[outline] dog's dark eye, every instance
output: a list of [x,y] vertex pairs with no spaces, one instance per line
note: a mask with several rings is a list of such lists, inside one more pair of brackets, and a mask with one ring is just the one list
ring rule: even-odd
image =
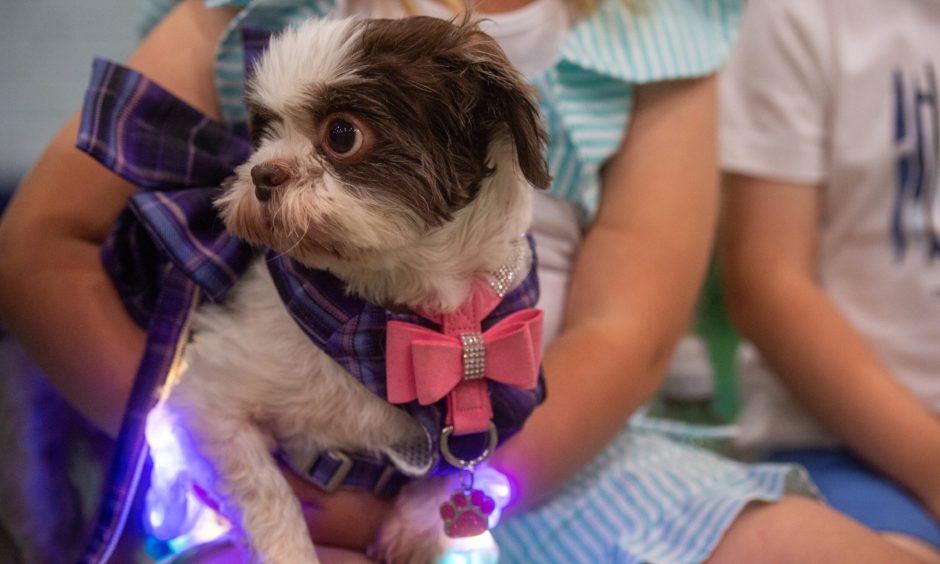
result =
[[323,120],[319,135],[319,148],[328,157],[334,160],[339,164],[352,164],[364,156],[374,144],[374,137],[368,127],[357,117],[344,113],[336,113]]
[[361,147],[363,143],[363,137],[362,133],[356,125],[344,119],[336,118],[329,123],[327,129],[327,142],[331,150],[339,156],[349,156],[355,154]]

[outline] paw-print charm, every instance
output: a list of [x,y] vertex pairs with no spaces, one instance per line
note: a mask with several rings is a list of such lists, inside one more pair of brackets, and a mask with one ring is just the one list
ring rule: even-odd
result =
[[453,538],[469,537],[481,534],[488,530],[488,518],[495,508],[495,501],[479,489],[459,489],[454,491],[449,500],[440,505],[440,514],[444,522],[444,529],[447,536]]

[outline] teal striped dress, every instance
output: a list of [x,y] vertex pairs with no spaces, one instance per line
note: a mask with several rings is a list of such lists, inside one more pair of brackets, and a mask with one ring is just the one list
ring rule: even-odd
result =
[[[815,492],[802,471],[789,465],[743,465],[667,438],[637,415],[604,451],[543,506],[502,522],[494,532],[501,551],[500,561],[508,563],[685,563],[705,560],[740,510],[751,501],[773,501],[789,491],[812,496]],[[600,165],[618,148],[629,121],[634,87],[639,84],[707,75],[717,69],[728,53],[741,12],[740,0],[647,0],[634,10],[627,10],[619,0],[602,0],[599,8],[572,27],[553,66],[533,79],[550,136],[549,165],[555,181],[550,192],[574,206],[583,225],[589,224],[598,206]],[[237,27],[245,25],[276,30],[307,17],[330,17],[336,0],[205,0],[208,5],[241,8],[218,50],[216,80],[224,119],[231,124],[245,122],[243,56]],[[149,25],[158,20],[175,0],[145,0]]]

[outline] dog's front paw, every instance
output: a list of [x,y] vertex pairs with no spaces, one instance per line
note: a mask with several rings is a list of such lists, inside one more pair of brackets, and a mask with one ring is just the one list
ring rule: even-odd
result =
[[444,502],[440,507],[440,514],[444,522],[444,530],[449,537],[455,538],[475,536],[488,530],[488,519],[495,509],[495,503],[493,499],[486,495],[483,491],[474,489],[468,492],[458,491],[454,492],[448,501]]
[[440,523],[432,530],[413,527],[399,521],[390,521],[385,524],[380,531],[376,540],[369,552],[369,556],[379,562],[389,564],[432,564],[438,561],[443,555],[445,551],[444,537],[440,532]]
[[436,562],[444,555],[447,540],[438,511],[441,501],[447,499],[448,493],[454,486],[453,477],[437,477],[422,479],[407,485],[398,496],[393,510],[384,521],[369,554],[378,561],[396,564],[428,564]]

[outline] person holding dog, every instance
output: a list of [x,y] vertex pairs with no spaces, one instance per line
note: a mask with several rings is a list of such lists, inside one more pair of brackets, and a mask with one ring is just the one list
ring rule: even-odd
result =
[[[810,557],[859,562],[904,562],[908,555],[811,498],[814,490],[797,467],[784,465],[748,466],[720,458],[630,427],[628,418],[655,393],[674,346],[688,321],[708,259],[718,208],[715,126],[716,80],[714,75],[732,42],[739,6],[732,0],[639,2],[602,1],[596,5],[569,5],[560,0],[483,0],[473,9],[490,20],[486,28],[534,83],[551,141],[552,196],[537,201],[533,229],[539,251],[548,346],[544,359],[548,397],[519,434],[500,448],[489,462],[512,480],[514,497],[502,524],[494,531],[506,561],[693,561],[738,562],[770,559],[800,563]],[[78,117],[65,125],[18,191],[0,227],[0,314],[16,336],[40,363],[63,395],[93,422],[112,433],[117,431],[144,343],[144,333],[126,313],[98,258],[103,240],[134,189],[74,149]],[[202,112],[234,127],[244,120],[243,71],[237,27],[254,25],[276,30],[307,17],[435,15],[451,17],[455,9],[432,2],[265,2],[182,0],[153,29],[127,63]],[[317,542],[362,551],[369,545],[388,503],[366,492],[342,491],[326,495],[289,472]]]

